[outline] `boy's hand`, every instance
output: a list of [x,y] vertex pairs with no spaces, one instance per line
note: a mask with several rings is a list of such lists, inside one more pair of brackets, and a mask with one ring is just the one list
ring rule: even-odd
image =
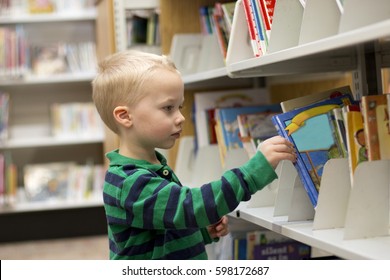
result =
[[211,225],[207,227],[209,234],[210,235],[212,239],[219,238],[228,234],[229,233],[228,224],[228,218],[225,216],[223,216],[220,221],[215,224]]
[[286,139],[280,136],[275,136],[266,140],[259,144],[258,149],[265,157],[274,169],[275,169],[279,162],[283,160],[288,160],[294,162],[296,161],[296,152],[293,144]]

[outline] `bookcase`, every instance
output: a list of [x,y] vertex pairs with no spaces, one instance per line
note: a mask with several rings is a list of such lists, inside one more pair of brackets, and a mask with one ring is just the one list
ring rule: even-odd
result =
[[[3,197],[0,207],[0,224],[9,231],[0,233],[0,242],[73,236],[106,232],[105,219],[101,196],[55,200],[51,199],[32,202],[24,195],[24,166],[32,164],[49,164],[59,162],[73,162],[77,165],[83,166],[89,163],[96,165],[103,165],[104,130],[100,129],[94,130],[89,133],[72,133],[60,135],[53,134],[53,104],[86,104],[92,102],[92,93],[91,82],[96,72],[96,9],[92,1],[81,1],[75,4],[88,3],[86,7],[71,7],[63,0],[64,7],[50,13],[29,13],[28,7],[21,5],[29,1],[8,1],[16,4],[7,12],[3,6],[0,17],[0,26],[2,33],[22,29],[22,38],[17,45],[13,45],[15,50],[20,52],[19,59],[25,59],[26,63],[19,69],[13,69],[6,65],[2,64],[0,83],[0,90],[9,94],[10,103],[9,108],[8,137],[0,142],[0,152],[12,158],[16,171],[15,184],[18,190],[11,199]],[[62,45],[58,48],[66,49],[68,54],[71,50],[71,44],[80,50],[73,66],[81,66],[77,69],[72,68],[70,57],[66,57],[69,69],[60,73],[48,71],[54,64],[47,64],[45,70],[39,73],[34,70],[35,65],[27,61],[34,56],[32,48],[39,45],[44,51],[54,45]],[[66,122],[76,121],[79,126],[82,121],[78,118],[77,110],[73,107],[67,109]],[[81,43],[89,43],[89,49],[81,52]],[[28,44],[30,51],[23,52],[23,43]],[[2,36],[1,46],[8,44]],[[79,65],[86,63],[85,59],[89,59],[88,67]],[[88,58],[87,53],[94,54]]]
[[[159,11],[159,1],[157,0],[138,1],[130,0],[125,1],[121,0],[113,0],[115,32],[115,43],[116,51],[124,50],[129,48],[142,50],[144,51],[161,54],[161,50],[159,38],[159,21],[158,17]],[[141,42],[132,42],[131,38],[136,32],[141,33],[141,37],[145,36],[145,40]],[[141,18],[144,24],[139,25],[133,18],[139,18],[139,14],[144,18]]]
[[[336,1],[298,0],[278,0],[276,5],[269,53],[255,59],[247,38],[247,26],[240,0],[236,7],[232,36],[229,46],[226,67],[183,77],[186,88],[186,99],[194,89],[199,90],[213,85],[222,87],[227,78],[234,80],[253,78],[266,78],[266,81],[295,77],[309,77],[313,72],[324,76],[331,74],[340,78],[341,83],[349,82],[354,90],[355,98],[359,99],[363,95],[374,94],[383,92],[380,70],[389,66],[389,50],[388,39],[390,35],[390,8],[388,2],[379,0],[368,3],[361,1],[345,0],[341,11]],[[388,177],[389,161],[372,162],[362,165],[355,175],[353,188],[350,183],[347,162],[343,160],[330,160],[326,167],[317,208],[313,209],[296,175],[295,170],[289,163],[282,163],[278,168],[279,179],[270,186],[255,195],[250,202],[242,204],[233,214],[243,220],[256,224],[345,259],[390,259],[389,212],[389,193],[390,183]],[[188,19],[191,12],[183,7],[182,1],[161,0],[163,37],[163,53],[169,53],[170,41],[174,33],[191,32],[191,27],[186,30],[180,29]],[[193,172],[197,172],[203,180],[207,180],[221,172],[220,167],[206,166],[209,178],[202,177],[204,169],[195,161]],[[239,150],[229,155],[227,168],[238,166],[248,159]],[[199,161],[205,162],[209,157],[218,158],[218,150],[208,146],[207,150],[198,154]],[[275,100],[282,101],[293,97],[294,88],[286,88],[292,94],[284,93],[282,97],[275,95]],[[205,1],[191,2],[192,13],[196,15],[198,6],[205,4]],[[334,27],[327,25],[328,21],[339,23]],[[175,13],[181,7],[182,18]],[[295,30],[285,31],[286,24]],[[314,90],[318,82],[311,82]],[[206,4],[211,4],[216,1],[210,1]],[[364,22],[358,19],[364,18]]]

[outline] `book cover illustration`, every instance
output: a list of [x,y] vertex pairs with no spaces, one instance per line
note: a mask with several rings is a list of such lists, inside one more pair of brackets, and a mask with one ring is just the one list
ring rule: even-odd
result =
[[237,118],[239,129],[239,136],[245,150],[250,158],[256,153],[258,144],[262,141],[270,137],[277,135],[276,129],[272,121],[272,116],[278,113],[273,112],[258,112],[260,113],[246,114],[241,114],[237,116]]
[[367,148],[367,152],[368,160],[390,159],[390,137],[389,118],[389,114],[387,104],[387,96],[383,94],[381,95],[375,95],[363,96],[361,101],[362,107],[363,123],[364,129]]
[[203,147],[215,143],[213,139],[215,139],[215,133],[214,129],[215,123],[213,114],[215,108],[238,107],[265,104],[270,104],[270,93],[264,88],[258,88],[256,89],[239,89],[220,91],[198,92],[194,94],[194,119],[196,139],[196,147]]
[[345,110],[344,114],[344,118],[347,124],[346,127],[347,140],[348,152],[348,159],[351,179],[351,183],[353,183],[353,175],[358,164],[364,161],[368,161],[368,155],[367,151],[365,135],[363,123],[363,117],[361,111],[354,110],[348,111]]
[[261,112],[281,112],[280,105],[278,104],[272,104],[268,105],[264,105],[243,107],[223,108],[217,110],[218,117],[222,125],[223,134],[228,151],[232,149],[241,148],[243,147],[240,137],[239,128],[237,119],[238,115],[247,114],[251,114]]
[[337,144],[332,127],[328,112],[338,107],[342,107],[345,104],[350,104],[352,100],[350,95],[343,95],[334,98],[325,100],[302,108],[276,115],[272,119],[280,135],[284,137],[293,143],[297,152],[297,160],[294,164],[303,185],[314,207],[316,207],[322,174],[324,165],[330,158],[343,157],[343,154],[338,153]]
[[340,87],[310,94],[287,100],[280,103],[283,111],[284,112],[290,111],[299,108],[313,104],[320,101],[339,96],[346,94],[350,94],[352,97],[352,94],[350,86],[342,86],[344,87]]

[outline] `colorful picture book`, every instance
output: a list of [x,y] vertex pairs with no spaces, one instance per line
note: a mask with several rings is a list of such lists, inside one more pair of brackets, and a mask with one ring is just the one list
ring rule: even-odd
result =
[[239,129],[239,136],[244,148],[247,152],[250,159],[256,153],[258,144],[262,141],[273,136],[277,135],[276,129],[272,121],[272,116],[278,113],[275,112],[257,112],[259,113],[245,114],[241,114],[237,116],[237,120]]
[[368,160],[366,141],[363,123],[363,119],[362,114],[360,110],[348,110],[348,106],[344,108],[344,119],[346,123],[346,133],[348,152],[348,159],[351,179],[351,183],[353,183],[354,175],[355,170],[358,164],[364,161]]
[[320,101],[338,96],[345,94],[349,94],[352,95],[351,89],[350,86],[342,86],[344,87],[340,87],[310,94],[287,100],[280,103],[283,112],[291,111],[292,110],[312,104]]
[[363,117],[364,123],[363,121],[366,143],[368,160],[390,159],[390,139],[389,116],[387,100],[388,95],[384,94],[379,95],[373,95],[363,96],[361,102],[361,109]]
[[304,107],[280,114],[274,116],[272,119],[280,135],[284,137],[294,144],[297,152],[297,160],[294,164],[303,185],[314,207],[317,205],[318,194],[320,187],[320,183],[324,165],[330,158],[339,157],[343,157],[343,155],[338,153],[337,143],[329,116],[328,112],[335,108],[340,107],[353,102],[351,95],[343,95],[332,98]]
[[196,139],[196,147],[203,147],[212,144],[216,144],[215,139],[215,127],[214,114],[215,108],[237,107],[257,105],[270,103],[270,93],[264,88],[255,88],[257,89],[250,88],[248,89],[244,88],[242,89],[238,89],[219,91],[198,92],[194,94],[194,119]]
[[239,128],[237,119],[238,115],[258,113],[261,112],[281,112],[280,105],[278,104],[270,104],[268,105],[263,105],[242,107],[222,108],[216,110],[216,121],[219,126],[220,130],[220,136],[222,136],[222,142],[218,141],[218,145],[222,145],[222,157],[224,158],[227,152],[233,149],[243,148],[243,144],[240,138]]

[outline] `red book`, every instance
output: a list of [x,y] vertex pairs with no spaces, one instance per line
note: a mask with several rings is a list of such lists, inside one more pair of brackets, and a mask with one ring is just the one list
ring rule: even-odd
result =
[[251,1],[249,0],[242,0],[242,4],[244,8],[247,23],[252,47],[254,55],[257,57],[261,56],[262,54],[260,46],[260,41],[255,29],[255,19],[253,13],[254,9],[252,7]]

